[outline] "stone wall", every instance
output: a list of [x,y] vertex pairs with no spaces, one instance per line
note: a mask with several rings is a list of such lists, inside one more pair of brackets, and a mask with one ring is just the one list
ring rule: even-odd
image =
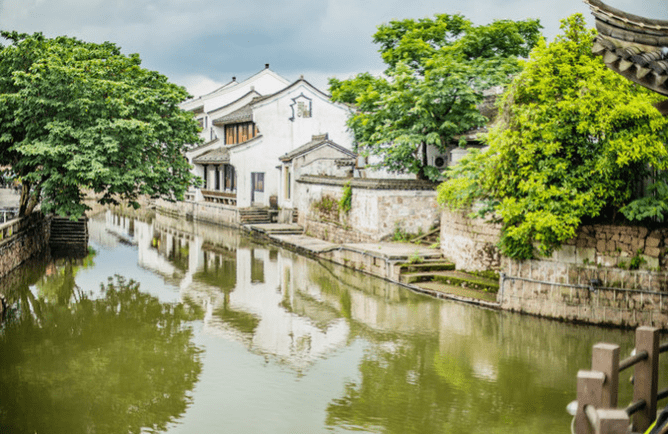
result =
[[466,213],[458,212],[443,211],[441,215],[441,234],[440,239],[442,253],[449,259],[455,263],[457,269],[469,271],[500,270],[501,266],[501,255],[497,246],[499,239],[501,225],[479,218],[473,219],[468,217]]
[[156,201],[156,210],[168,215],[217,224],[235,227],[239,226],[239,212],[236,207],[222,204],[203,202],[185,201],[175,202],[169,202],[161,199]]
[[634,327],[642,325],[658,327],[664,329],[668,328],[668,274],[644,270],[628,270],[590,265],[583,266],[551,260],[536,260],[519,262],[505,259],[498,299],[503,309],[565,320],[607,325]]
[[504,309],[571,321],[626,326],[650,325],[668,329],[668,278],[666,256],[668,229],[649,230],[643,227],[600,225],[582,227],[577,236],[549,258],[519,262],[501,256],[497,246],[501,225],[480,219],[470,219],[466,214],[444,211],[441,217],[441,247],[444,255],[456,263],[457,268],[469,271],[494,270],[502,273],[501,286],[497,300]]
[[[432,183],[410,180],[367,179],[357,178],[333,178],[309,176],[299,178],[295,192],[295,202],[299,213],[299,223],[304,227],[307,234],[334,242],[372,242],[390,239],[397,229],[407,233],[425,233],[438,222],[440,212],[436,203],[436,192]],[[343,194],[344,186],[349,182],[352,189],[351,207],[349,212],[338,209],[338,202]],[[334,205],[324,208],[318,205],[325,199]]]
[[7,275],[10,271],[16,268],[32,257],[37,255],[47,248],[50,235],[50,219],[37,212],[21,219],[16,219],[0,225],[0,277]]

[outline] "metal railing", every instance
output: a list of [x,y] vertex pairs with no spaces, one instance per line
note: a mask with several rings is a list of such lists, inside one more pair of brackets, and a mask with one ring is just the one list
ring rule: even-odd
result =
[[[650,327],[639,327],[636,331],[635,353],[620,362],[620,346],[613,344],[601,343],[594,345],[592,355],[592,367],[590,371],[580,370],[577,376],[577,408],[574,421],[574,434],[627,434],[630,425],[633,432],[644,432],[653,423],[657,413],[657,402],[668,396],[668,389],[657,391],[658,382],[659,354],[668,350],[668,343],[659,345],[659,329]],[[617,408],[619,379],[619,373],[634,366],[633,387],[633,402],[625,408]]]

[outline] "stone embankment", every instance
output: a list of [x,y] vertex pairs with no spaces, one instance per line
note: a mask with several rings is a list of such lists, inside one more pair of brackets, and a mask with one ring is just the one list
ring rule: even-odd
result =
[[50,219],[37,211],[26,217],[19,219],[15,219],[0,225],[0,279],[32,257],[39,254],[47,248],[50,236]]
[[304,255],[328,261],[391,281],[415,291],[444,299],[450,299],[497,309],[496,296],[498,289],[498,279],[494,280],[454,270],[454,264],[444,258],[439,249],[408,243],[375,242],[371,243],[335,243],[301,234],[301,226],[280,224],[261,224],[257,225],[247,225],[242,228],[251,235]]
[[548,258],[520,262],[503,257],[496,246],[499,239],[500,225],[480,219],[472,219],[463,213],[443,212],[442,217],[441,248],[445,256],[453,260],[459,270],[496,270],[502,274],[498,301],[501,309],[509,310],[568,321],[627,327],[650,326],[668,329],[668,259],[666,253],[668,246],[668,229],[651,230],[647,228],[604,225],[582,227],[576,237]]

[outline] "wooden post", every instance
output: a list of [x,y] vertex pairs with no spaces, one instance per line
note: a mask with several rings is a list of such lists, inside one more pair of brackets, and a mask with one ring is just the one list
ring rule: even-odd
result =
[[643,399],[646,403],[645,407],[641,410],[635,413],[633,417],[633,431],[638,432],[645,432],[647,429],[656,418],[657,402],[658,370],[659,346],[659,329],[651,327],[639,327],[636,331],[636,354],[646,350],[648,356],[646,359],[636,364],[634,368],[634,383],[633,402]]
[[630,421],[629,417],[624,409],[603,409],[601,410],[597,410],[598,416],[598,426],[596,427],[595,434],[625,434],[628,432]]
[[605,374],[597,371],[586,371],[580,370],[577,375],[577,398],[578,406],[575,418],[575,434],[596,434],[588,419],[584,409],[586,405],[590,405],[596,408],[600,407],[603,390],[603,385],[605,381]]
[[600,408],[616,408],[618,401],[618,386],[619,370],[620,348],[618,345],[602,343],[599,343],[593,346],[592,361],[592,370],[605,373],[605,381],[603,387],[602,398]]

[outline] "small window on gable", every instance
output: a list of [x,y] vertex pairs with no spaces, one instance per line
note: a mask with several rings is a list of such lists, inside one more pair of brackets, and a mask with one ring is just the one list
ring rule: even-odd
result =
[[299,117],[306,118],[310,118],[311,116],[311,105],[309,101],[299,101],[298,104],[297,116]]

